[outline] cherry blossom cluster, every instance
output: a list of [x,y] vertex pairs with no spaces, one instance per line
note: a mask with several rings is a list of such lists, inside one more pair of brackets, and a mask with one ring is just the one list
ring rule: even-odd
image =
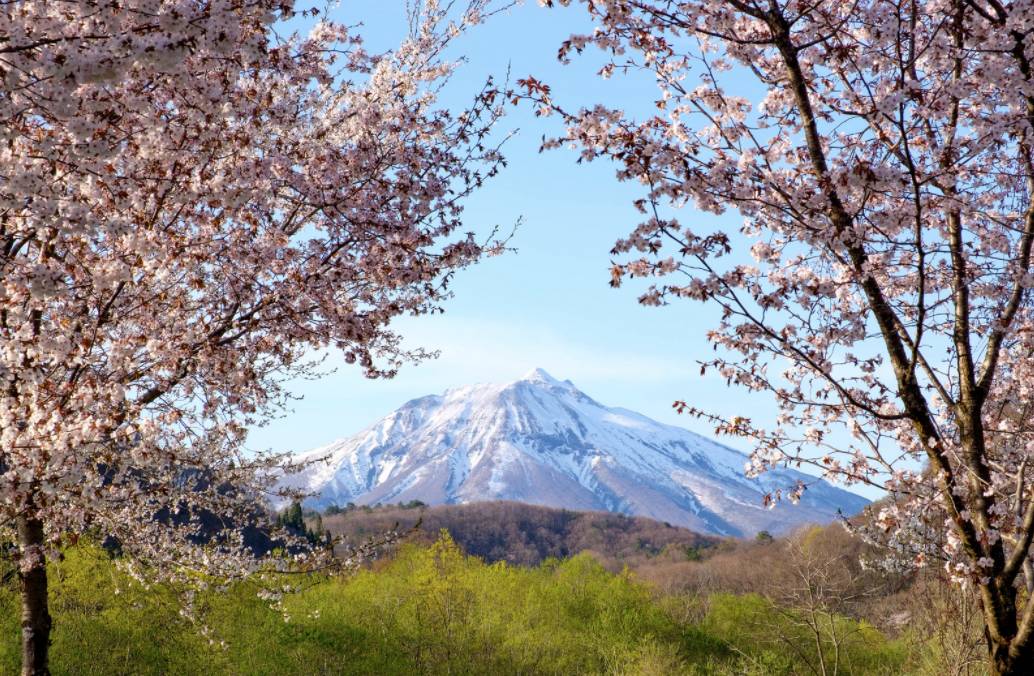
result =
[[[1029,404],[1034,366],[1034,272],[1030,261],[1034,233],[1034,5],[1028,0],[825,1],[769,0],[582,0],[595,30],[572,37],[559,48],[562,62],[592,48],[605,57],[598,75],[643,74],[658,85],[651,112],[637,116],[601,103],[573,110],[545,83],[528,76],[512,95],[565,122],[565,133],[544,143],[545,148],[572,147],[585,159],[615,162],[618,180],[642,185],[642,223],[614,247],[613,286],[638,277],[651,283],[639,301],[662,306],[682,298],[720,305],[721,322],[708,333],[718,357],[701,365],[737,385],[771,394],[781,409],[777,425],[766,430],[746,419],[718,420],[720,431],[755,441],[751,473],[786,463],[813,463],[830,479],[878,486],[890,492],[895,505],[875,510],[869,532],[879,532],[913,566],[941,558],[953,577],[975,583],[987,610],[989,639],[1009,656],[1034,644],[1034,604],[1017,620],[1014,587],[1022,570],[1031,578],[1030,546],[1034,523],[1033,475],[1026,468],[1034,446]],[[708,214],[738,213],[743,223],[735,233],[680,211],[686,205]]]
[[[462,12],[431,0],[415,6],[411,34],[395,51],[370,55],[351,29],[321,19],[307,35],[279,36],[273,26],[295,15],[291,3],[280,0],[144,0],[6,3],[0,9],[0,478],[0,526],[42,522],[44,542],[20,542],[23,569],[43,565],[41,553],[88,532],[112,539],[153,573],[187,580],[217,573],[223,578],[260,569],[239,531],[260,522],[277,473],[294,469],[285,456],[244,452],[245,433],[285,402],[285,380],[312,374],[319,364],[306,356],[334,348],[371,377],[386,376],[423,352],[405,350],[389,324],[399,315],[439,312],[454,272],[492,252],[497,243],[463,232],[462,201],[500,168],[499,139],[491,132],[503,109],[491,80],[458,112],[439,105],[436,95],[457,66],[443,55],[456,36],[496,11],[486,0],[472,0]],[[322,567],[319,555],[286,545],[295,566]]]

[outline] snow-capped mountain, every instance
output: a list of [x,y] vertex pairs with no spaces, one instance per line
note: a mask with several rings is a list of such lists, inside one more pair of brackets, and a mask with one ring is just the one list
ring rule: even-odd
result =
[[[577,389],[570,381],[558,381],[539,368],[515,382],[461,387],[411,401],[358,434],[304,454],[316,462],[286,481],[314,495],[306,503],[319,509],[330,505],[391,503],[419,500],[429,504],[508,500],[579,510],[602,510],[644,516],[704,532],[725,535],[749,535],[759,531],[784,532],[802,523],[831,521],[840,509],[850,516],[867,504],[866,499],[790,469],[774,470],[755,480],[744,477],[745,455],[682,428],[663,424],[629,410],[604,406]],[[792,487],[800,480],[810,484],[799,505],[781,504],[771,510],[762,505],[765,492]]]

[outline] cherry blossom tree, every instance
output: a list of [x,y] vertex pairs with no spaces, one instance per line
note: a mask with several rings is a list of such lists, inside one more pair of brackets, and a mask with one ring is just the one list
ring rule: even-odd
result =
[[[368,54],[351,28],[320,20],[307,35],[280,36],[277,22],[297,17],[289,0],[21,0],[0,6],[0,529],[14,545],[23,602],[23,674],[46,674],[51,619],[47,607],[47,559],[85,532],[117,540],[126,561],[162,579],[242,576],[260,567],[237,531],[256,520],[256,505],[267,495],[284,457],[244,452],[245,430],[285,401],[284,381],[318,368],[307,356],[332,347],[371,377],[392,375],[400,364],[424,354],[403,349],[389,322],[400,315],[438,312],[453,272],[492,252],[493,243],[461,232],[461,202],[503,162],[489,132],[502,111],[490,80],[462,112],[451,113],[436,100],[457,64],[443,55],[452,39],[496,10],[486,0],[471,0],[461,8],[430,1],[412,5],[411,35],[389,54]],[[201,532],[200,515],[226,527],[218,537]]]
[[[1030,568],[1034,515],[1030,401],[1034,370],[1034,273],[1030,261],[1034,232],[1034,79],[1034,6],[1027,0],[713,0],[583,0],[595,30],[571,37],[559,50],[563,62],[592,46],[606,55],[600,76],[644,72],[658,84],[653,111],[639,117],[602,104],[579,110],[565,108],[545,83],[527,77],[515,98],[530,98],[542,114],[561,116],[567,131],[544,146],[573,145],[585,160],[604,158],[618,162],[617,179],[641,184],[643,221],[614,248],[613,285],[632,277],[656,278],[639,301],[654,306],[685,298],[719,305],[721,322],[708,334],[719,355],[701,367],[717,370],[731,382],[773,396],[781,412],[773,425],[716,417],[720,431],[754,439],[751,472],[788,462],[817,464],[830,479],[880,486],[893,498],[865,530],[894,547],[898,558],[920,567],[940,558],[956,581],[973,588],[981,603],[991,668],[995,674],[1030,673],[1034,665],[1034,604],[1018,582]],[[679,217],[678,208],[688,204],[713,215],[735,210],[743,219],[738,233]]]

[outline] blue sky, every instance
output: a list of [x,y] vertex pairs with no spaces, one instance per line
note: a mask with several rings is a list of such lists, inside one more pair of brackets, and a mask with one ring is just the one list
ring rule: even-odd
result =
[[[774,419],[775,407],[766,397],[728,388],[719,376],[699,376],[698,359],[708,359],[712,349],[704,337],[718,316],[714,308],[690,302],[659,308],[643,308],[635,301],[642,286],[609,287],[610,247],[640,221],[631,201],[641,195],[638,186],[616,183],[613,165],[600,162],[578,165],[573,149],[538,153],[541,136],[559,132],[556,118],[536,118],[528,105],[510,109],[501,130],[519,130],[503,150],[510,165],[467,203],[465,218],[469,228],[484,233],[496,225],[506,230],[519,218],[524,219],[512,243],[517,252],[488,260],[457,275],[453,297],[442,316],[406,318],[396,324],[410,346],[441,350],[441,358],[406,368],[392,381],[369,381],[334,357],[328,362],[341,368],[319,380],[295,383],[294,392],[301,397],[284,416],[251,433],[249,447],[301,451],[354,434],[410,399],[464,384],[515,380],[534,367],[542,367],[559,379],[568,379],[600,403],[632,409],[659,420],[710,435],[710,425],[674,413],[670,404],[678,398],[723,415],[745,415],[763,423]],[[597,79],[591,55],[565,67],[555,60],[556,49],[570,33],[588,29],[583,7],[545,10],[531,1],[462,36],[455,49],[469,58],[447,89],[445,103],[458,106],[490,74],[502,78],[509,67],[513,79],[531,74],[553,86],[556,100],[577,108],[600,100],[649,115],[655,89],[648,78]],[[362,32],[372,50],[384,50],[401,41],[406,29],[403,0],[347,0],[330,15],[348,23],[363,22]],[[718,219],[686,208],[679,216],[690,222],[722,222],[735,231],[740,216],[732,213]],[[734,448],[749,450],[743,441],[722,439]]]

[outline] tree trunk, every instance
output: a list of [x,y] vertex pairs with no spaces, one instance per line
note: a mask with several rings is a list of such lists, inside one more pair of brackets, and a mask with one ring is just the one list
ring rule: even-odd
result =
[[989,654],[989,664],[991,676],[1027,676],[1034,673],[1034,661],[1029,653],[1023,656],[1010,655],[1009,645],[997,645],[991,644]]
[[42,549],[44,541],[43,522],[37,519],[23,517],[17,520],[18,536],[23,558],[19,574],[22,615],[21,625],[22,629],[22,676],[49,676],[48,655],[52,622],[48,607],[48,588],[46,564]]
[[1007,649],[992,650],[989,656],[990,675],[994,676],[1019,676],[1030,672],[1016,668],[1008,656]]

